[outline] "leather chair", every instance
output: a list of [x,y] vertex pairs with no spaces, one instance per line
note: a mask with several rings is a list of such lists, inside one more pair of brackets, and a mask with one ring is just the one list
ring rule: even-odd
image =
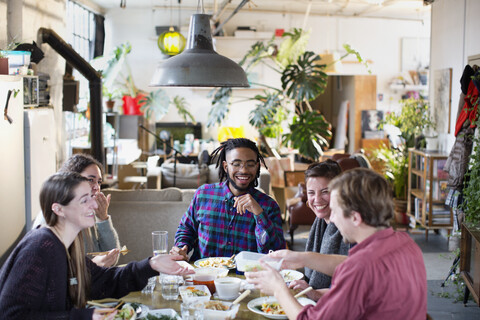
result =
[[294,232],[298,227],[300,225],[312,225],[316,217],[314,213],[307,205],[307,201],[306,186],[304,182],[300,182],[298,185],[298,190],[294,197],[288,201],[289,222],[289,232],[291,240],[292,245],[294,241]]

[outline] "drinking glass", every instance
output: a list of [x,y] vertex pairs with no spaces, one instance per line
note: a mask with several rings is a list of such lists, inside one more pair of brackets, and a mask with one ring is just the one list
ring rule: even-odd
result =
[[153,231],[152,234],[152,238],[153,254],[154,256],[162,254],[168,254],[168,231]]
[[[168,231],[152,231],[152,237],[153,257],[161,254],[168,254],[167,249],[168,251]],[[157,277],[152,277],[148,279],[147,285],[142,291],[142,293],[153,293],[157,281]]]
[[160,277],[160,282],[162,286],[161,293],[162,293],[162,297],[166,300],[175,300],[178,298],[179,294],[179,286],[184,283],[183,282],[183,278],[181,276],[171,275],[167,275],[165,274]]
[[190,302],[186,303],[182,303],[181,306],[181,315],[183,320],[203,320],[204,318],[204,305],[203,303],[195,302]]

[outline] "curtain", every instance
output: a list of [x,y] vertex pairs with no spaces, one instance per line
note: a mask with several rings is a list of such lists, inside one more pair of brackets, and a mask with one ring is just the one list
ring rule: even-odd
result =
[[95,24],[95,28],[94,47],[94,51],[93,58],[104,55],[105,32],[104,22],[105,20],[104,16],[96,14],[94,16]]

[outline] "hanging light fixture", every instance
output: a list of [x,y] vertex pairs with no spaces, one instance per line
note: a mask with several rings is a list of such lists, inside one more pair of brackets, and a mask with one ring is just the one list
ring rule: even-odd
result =
[[[185,37],[179,32],[174,30],[174,28],[172,25],[172,9],[173,7],[170,0],[170,16],[171,20],[170,27],[168,31],[162,33],[158,38],[157,44],[160,50],[165,54],[172,56],[176,55],[180,53],[185,49],[186,41]],[[179,17],[180,15],[180,6],[179,9]],[[179,25],[180,23],[180,17],[179,18]]]
[[[198,13],[191,16],[186,50],[180,54],[163,61],[157,68],[149,86],[195,87],[250,87],[244,70],[237,64],[233,61],[215,52],[213,48],[210,24],[210,16],[204,13],[200,14]],[[202,13],[203,11],[203,0],[202,2]]]

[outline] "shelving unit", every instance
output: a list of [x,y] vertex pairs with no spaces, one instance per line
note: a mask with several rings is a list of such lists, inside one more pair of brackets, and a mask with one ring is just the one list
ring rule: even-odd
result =
[[409,152],[408,175],[408,194],[407,215],[422,227],[425,228],[425,232],[426,240],[428,240],[428,231],[432,230],[447,229],[449,235],[453,226],[453,213],[451,209],[444,206],[445,199],[442,193],[442,185],[446,185],[446,179],[442,164],[448,158],[447,154],[424,150],[410,149]]

